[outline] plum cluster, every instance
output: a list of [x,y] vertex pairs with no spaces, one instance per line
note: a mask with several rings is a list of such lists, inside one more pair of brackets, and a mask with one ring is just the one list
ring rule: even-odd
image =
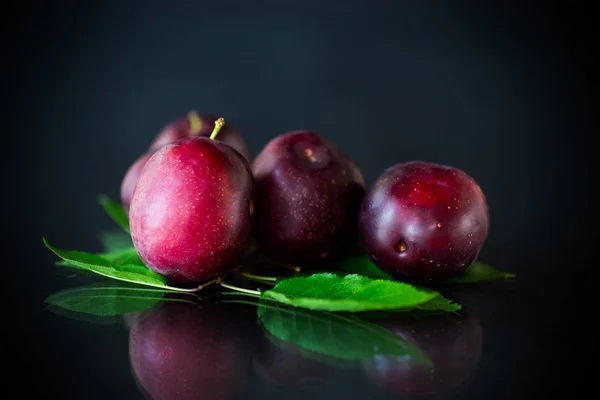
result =
[[416,282],[440,282],[459,275],[476,259],[487,237],[489,225],[489,212],[484,194],[474,179],[460,169],[423,161],[407,161],[389,167],[368,187],[356,163],[334,144],[318,133],[302,130],[288,132],[274,138],[251,160],[245,141],[236,129],[221,118],[192,112],[166,125],[150,145],[147,152],[132,164],[122,181],[121,200],[129,215],[132,240],[141,258],[149,268],[175,282],[199,282],[230,272],[238,265],[251,239],[255,239],[264,255],[277,262],[306,266],[337,259],[358,247],[368,255],[375,265],[396,278]]

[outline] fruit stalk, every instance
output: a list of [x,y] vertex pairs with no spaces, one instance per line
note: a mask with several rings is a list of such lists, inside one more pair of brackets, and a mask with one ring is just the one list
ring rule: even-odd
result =
[[215,121],[215,125],[213,130],[209,138],[212,140],[214,140],[217,136],[219,132],[224,125],[225,124],[225,120],[221,117]]
[[199,135],[202,129],[202,121],[200,115],[195,111],[191,111],[187,114],[187,118],[189,122],[189,130],[190,136],[195,137]]

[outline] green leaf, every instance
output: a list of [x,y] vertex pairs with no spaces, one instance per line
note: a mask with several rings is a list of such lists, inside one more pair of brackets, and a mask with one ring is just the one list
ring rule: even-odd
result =
[[373,279],[381,279],[394,280],[391,276],[384,272],[379,269],[368,257],[361,255],[356,255],[347,258],[343,260],[339,266],[344,271],[349,273],[361,275]]
[[377,325],[363,321],[353,316],[336,314],[325,312],[283,308],[267,304],[263,300],[258,307],[258,318],[261,325],[273,336],[281,341],[288,342],[303,349],[334,358],[349,361],[359,361],[369,359],[377,355],[408,356],[430,367],[431,362],[419,348],[397,335]]
[[68,310],[74,312],[90,314],[98,316],[112,316],[141,311],[151,307],[158,303],[163,297],[166,292],[162,290],[150,288],[134,287],[112,283],[106,283],[74,288],[63,291],[51,295],[44,301],[53,306]]
[[108,253],[117,251],[133,247],[133,241],[132,243],[131,235],[126,232],[120,231],[107,231],[105,232],[101,232],[98,236],[102,244],[104,251]]
[[411,308],[427,302],[439,295],[436,291],[416,287],[406,283],[384,280],[375,280],[354,274],[341,277],[332,273],[318,273],[310,276],[289,278],[278,282],[273,288],[262,293],[262,298],[269,298],[291,306],[316,310],[339,311],[347,311],[351,312],[377,310],[407,308]]
[[434,311],[441,311],[452,312],[459,311],[462,307],[460,304],[454,303],[450,300],[442,296],[443,295],[439,295],[425,303],[418,305],[417,308],[421,310]]
[[[448,280],[447,283],[468,283],[506,278],[514,278],[516,275],[512,273],[503,272],[496,269],[487,264],[480,262],[476,262],[458,277]],[[348,257],[338,266],[345,272],[357,274],[374,279],[383,279],[394,280],[391,276],[380,270],[366,255]]]
[[446,282],[451,283],[469,283],[490,280],[512,278],[516,277],[517,274],[500,271],[485,263],[481,262],[476,262],[469,266],[464,273],[457,277]]
[[105,211],[124,231],[128,233],[130,232],[128,215],[126,211],[123,206],[119,203],[115,202],[105,195],[99,195],[99,202],[103,207]]
[[[139,256],[136,249],[131,247],[112,252],[95,254],[95,255],[113,263],[117,265],[134,265],[144,267],[144,272],[147,268]],[[56,262],[56,265],[63,266],[73,267],[81,269],[81,267],[76,265],[72,265],[72,263],[68,261],[61,260]]]
[[419,316],[423,315],[425,316],[442,314],[448,312],[458,312],[462,307],[460,304],[454,303],[448,299],[440,295],[427,302],[419,305],[413,308],[407,308],[386,310],[370,311],[361,313],[360,317],[364,319],[381,319],[388,318],[395,313],[400,313],[400,312],[414,316]]
[[115,264],[120,265],[136,265],[141,266],[147,269],[147,268],[139,256],[136,249],[133,247],[127,248],[114,252],[106,253],[99,254],[99,256]]
[[94,254],[77,251],[68,251],[60,250],[50,245],[44,237],[44,244],[53,252],[71,266],[93,272],[100,275],[122,281],[167,289],[174,289],[166,286],[164,278],[144,266],[129,264],[116,264],[100,256]]

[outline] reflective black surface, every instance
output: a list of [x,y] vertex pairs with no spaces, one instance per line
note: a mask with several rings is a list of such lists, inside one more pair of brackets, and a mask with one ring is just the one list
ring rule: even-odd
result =
[[[590,12],[574,4],[511,6],[503,2],[287,2],[177,2],[142,1],[108,2],[37,2],[5,6],[3,88],[6,97],[3,164],[4,255],[2,354],[7,369],[1,376],[7,398],[134,399],[152,395],[176,399],[174,392],[199,398],[266,398],[271,397],[327,399],[393,398],[437,391],[437,398],[490,399],[556,397],[561,393],[573,394],[593,383],[592,352],[596,346],[591,297],[597,283],[595,237],[593,145],[585,137],[598,131],[593,100],[597,94],[591,60]],[[254,308],[244,318],[211,309],[161,310],[141,322],[127,318],[138,330],[135,353],[130,352],[129,330],[120,317],[107,324],[75,320],[46,310],[43,301],[49,294],[84,283],[53,265],[55,258],[42,244],[43,235],[59,248],[100,251],[97,233],[115,227],[96,203],[99,192],[116,198],[124,171],[148,147],[160,127],[191,109],[220,114],[240,128],[254,157],[271,137],[292,129],[312,129],[322,133],[353,157],[369,184],[387,167],[401,161],[419,159],[457,166],[475,178],[488,198],[491,232],[479,258],[500,269],[517,273],[517,280],[446,287],[447,295],[464,305],[469,313],[466,322],[415,329],[433,332],[416,339],[441,361],[431,384],[405,360],[382,359],[339,365],[269,338],[255,322]],[[169,348],[171,367],[163,369],[156,357]]]
[[[581,344],[572,340],[573,316],[566,315],[556,318],[556,310],[542,309],[543,300],[533,291],[524,296],[525,283],[515,280],[449,286],[441,292],[464,305],[462,312],[422,316],[401,313],[388,316],[373,313],[358,315],[364,322],[386,328],[423,352],[432,365],[428,366],[411,357],[377,355],[360,359],[360,348],[364,349],[360,330],[332,321],[324,321],[321,313],[293,309],[289,315],[260,316],[261,305],[249,304],[247,297],[233,296],[211,297],[199,301],[190,295],[173,295],[145,310],[118,318],[96,317],[46,311],[41,317],[54,344],[45,348],[46,354],[55,357],[51,365],[74,374],[71,383],[57,375],[53,384],[65,388],[69,398],[93,398],[212,399],[263,398],[267,396],[285,396],[291,398],[378,398],[521,398],[534,393],[549,393],[567,388],[582,359]],[[374,332],[366,345],[383,347],[387,344],[385,338]],[[97,280],[64,277],[64,281],[75,286]],[[542,386],[549,375],[557,380],[550,386]],[[554,370],[557,361],[571,372]],[[576,337],[586,338],[585,332],[579,332]]]

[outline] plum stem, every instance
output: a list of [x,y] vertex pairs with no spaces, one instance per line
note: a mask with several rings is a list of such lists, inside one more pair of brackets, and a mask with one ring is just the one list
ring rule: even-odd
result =
[[213,130],[209,138],[212,140],[214,140],[225,123],[225,120],[221,117],[215,121],[215,125]]
[[262,293],[258,290],[256,290],[246,289],[234,286],[220,281],[219,284],[220,285],[225,288],[244,293],[259,297]]
[[189,122],[190,126],[190,128],[189,128],[191,136],[197,136],[200,134],[202,126],[202,122],[200,117],[198,113],[195,111],[191,111],[187,114],[187,118]]
[[242,272],[242,276],[243,276],[251,280],[267,283],[274,283],[276,282],[278,278],[277,277],[273,277],[257,275],[245,272]]

